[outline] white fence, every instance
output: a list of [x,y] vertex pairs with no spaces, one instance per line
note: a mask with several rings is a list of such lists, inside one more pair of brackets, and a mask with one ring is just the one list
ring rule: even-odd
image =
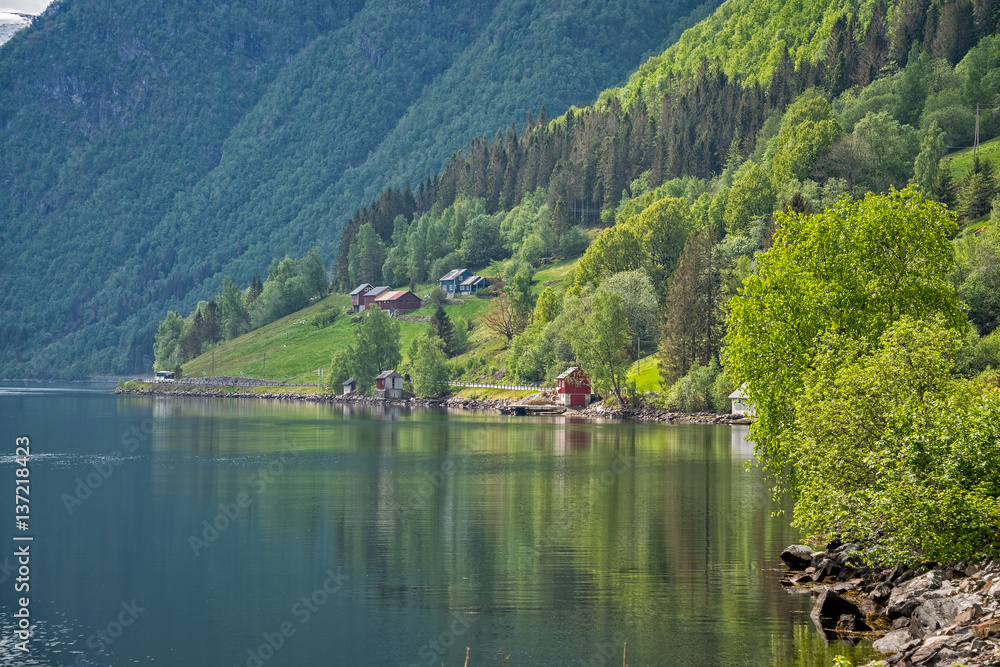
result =
[[526,386],[516,385],[494,384],[468,383],[462,382],[450,382],[449,384],[452,386],[476,388],[503,389],[508,390],[533,391],[542,391],[542,386]]

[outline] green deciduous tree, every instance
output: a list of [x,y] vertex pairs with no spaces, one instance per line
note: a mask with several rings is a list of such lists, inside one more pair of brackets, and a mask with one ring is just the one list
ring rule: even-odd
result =
[[395,369],[401,363],[400,344],[400,324],[378,307],[368,310],[356,329],[356,347],[353,373],[359,387],[368,388],[372,386],[375,377],[383,371]]
[[736,181],[730,191],[725,208],[724,217],[726,231],[733,234],[740,234],[746,231],[754,219],[771,215],[774,209],[777,193],[770,176],[764,168],[754,164]]
[[249,312],[246,305],[246,296],[239,290],[228,276],[224,276],[221,293],[218,299],[222,320],[223,337],[227,340],[235,338],[249,330],[250,322]]
[[532,324],[543,326],[554,320],[558,315],[561,309],[561,303],[559,297],[550,285],[543,290],[536,303],[532,318]]
[[184,319],[175,311],[168,311],[166,317],[158,326],[154,341],[154,351],[155,361],[154,370],[172,370],[180,364],[180,354],[179,343],[184,331]]
[[951,327],[964,331],[965,321],[947,276],[954,263],[954,251],[947,238],[956,228],[954,217],[939,204],[926,200],[913,189],[881,195],[868,194],[863,201],[842,204],[821,214],[809,216],[778,214],[779,227],[772,248],[759,258],[759,271],[745,279],[742,293],[731,301],[723,359],[731,378],[737,386],[745,384],[748,397],[754,402],[757,420],[750,429],[760,460],[777,476],[793,459],[788,432],[796,417],[795,404],[802,389],[805,374],[812,368],[824,333],[834,331],[847,340],[858,341],[862,347],[874,345],[882,333],[899,318],[942,314]]
[[779,188],[792,179],[804,180],[809,177],[818,158],[826,153],[843,132],[841,125],[833,115],[829,103],[822,97],[801,100],[791,107],[786,114],[777,138],[776,151],[772,163],[773,179]]
[[595,386],[603,390],[610,390],[622,405],[625,401],[625,377],[632,360],[627,352],[629,341],[627,320],[621,305],[621,298],[613,292],[599,289],[594,295],[589,313],[568,334],[575,354],[581,366],[590,376]]
[[794,461],[797,472],[795,524],[808,533],[836,534],[846,539],[874,545],[867,558],[878,563],[972,560],[995,554],[1000,518],[1000,474],[994,463],[1000,455],[1000,394],[951,375],[951,357],[959,347],[959,334],[939,315],[920,320],[903,317],[888,327],[873,349],[833,333],[823,341],[796,404],[794,428]]
[[418,396],[433,397],[441,396],[449,391],[449,375],[446,357],[441,339],[435,336],[427,335],[420,335],[413,340],[408,353],[410,361],[410,372],[413,389]]

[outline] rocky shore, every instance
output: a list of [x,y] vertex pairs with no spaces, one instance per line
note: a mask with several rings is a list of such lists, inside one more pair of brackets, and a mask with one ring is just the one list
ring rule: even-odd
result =
[[[400,399],[388,399],[354,394],[346,395],[326,393],[272,392],[247,391],[252,387],[277,386],[281,383],[257,381],[243,378],[225,378],[236,382],[220,382],[221,378],[199,378],[192,382],[161,383],[147,384],[139,388],[116,387],[114,393],[120,395],[147,396],[205,397],[252,398],[338,404],[425,407],[472,410],[499,411],[524,401],[531,401],[538,406],[540,395],[517,400],[485,400],[460,397],[422,398],[411,396]],[[679,413],[650,408],[631,408],[609,407],[599,403],[582,410],[568,409],[563,416],[598,419],[653,421],[668,423],[729,424],[749,424],[750,420],[742,416],[727,414],[701,413]]]
[[873,647],[884,654],[884,659],[869,664],[897,667],[942,667],[982,665],[1000,667],[1000,562],[988,561],[977,563],[958,562],[913,569],[901,564],[890,568],[871,568],[862,564],[859,545],[832,543],[825,550],[815,551],[806,545],[793,545],[782,551],[781,558],[789,568],[782,582],[793,592],[810,593],[816,598],[811,615],[814,626],[828,639],[852,644],[863,639],[874,640]]

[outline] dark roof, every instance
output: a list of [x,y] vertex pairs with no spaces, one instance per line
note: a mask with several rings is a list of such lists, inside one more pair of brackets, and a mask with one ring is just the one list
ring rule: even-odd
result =
[[342,385],[356,384],[356,380],[352,377],[342,383]]
[[367,283],[363,283],[356,288],[348,295],[353,296],[357,295],[366,289],[372,289],[372,285]]
[[472,275],[461,283],[462,286],[473,285],[481,281],[484,282],[489,282],[486,279],[477,275]]
[[454,269],[450,271],[439,279],[439,281],[443,281],[452,280],[458,277],[468,271],[463,268],[461,269]]
[[377,376],[376,375],[376,379],[384,379],[388,378],[392,376],[396,376],[401,378],[402,376],[398,374],[395,370],[388,370],[384,371]]
[[381,294],[386,291],[390,289],[388,286],[380,286],[372,288],[369,292],[367,292],[365,296],[369,296],[374,297]]

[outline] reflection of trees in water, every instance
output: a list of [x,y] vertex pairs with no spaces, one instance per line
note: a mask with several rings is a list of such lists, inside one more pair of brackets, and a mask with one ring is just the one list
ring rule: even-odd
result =
[[550,610],[585,615],[594,627],[621,628],[624,622],[648,646],[684,641],[708,664],[812,664],[810,656],[829,661],[819,638],[788,622],[805,604],[781,591],[778,552],[792,539],[787,516],[772,518],[770,494],[758,471],[743,468],[752,447],[735,428],[714,426],[684,426],[505,419],[488,415],[447,416],[388,409],[308,405],[294,410],[262,409],[246,414],[242,405],[227,410],[181,405],[166,437],[193,439],[165,444],[163,449],[236,457],[237,463],[196,467],[189,479],[171,478],[166,486],[205,507],[228,501],[244,488],[255,466],[275,456],[277,442],[290,442],[297,459],[256,500],[243,530],[293,546],[299,559],[334,553],[373,604],[439,610],[465,609],[499,613]]

